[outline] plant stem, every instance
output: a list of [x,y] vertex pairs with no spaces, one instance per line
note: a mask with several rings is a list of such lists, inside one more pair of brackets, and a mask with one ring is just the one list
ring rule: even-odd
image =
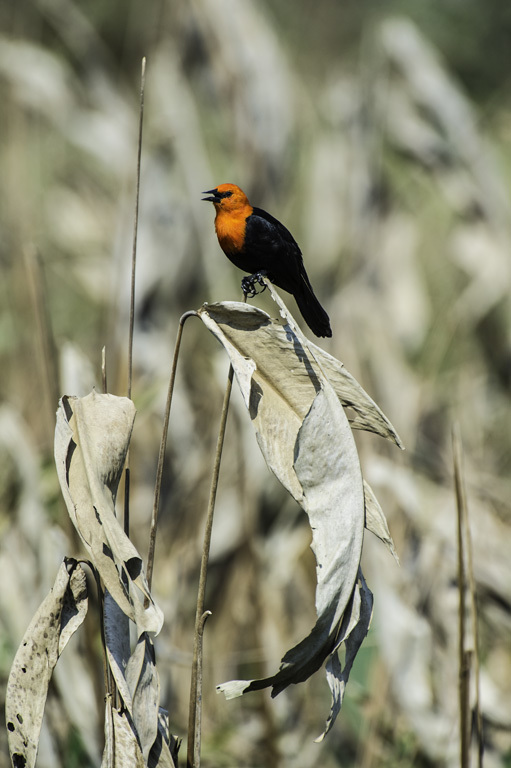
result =
[[200,764],[202,698],[202,643],[205,620],[210,613],[204,611],[207,572],[214,512],[223,445],[234,371],[232,365],[230,366],[223,404],[212,477],[206,522],[199,580],[194,638],[194,644],[190,693],[188,734],[187,757],[187,768],[199,768]]
[[[480,671],[476,592],[473,566],[472,545],[468,515],[468,508],[464,478],[461,441],[458,425],[454,425],[452,432],[455,482],[458,513],[458,538],[459,546],[464,544],[466,552],[462,552],[461,563],[463,570],[463,597],[460,591],[460,708],[462,704],[462,693],[465,686],[466,703],[465,712],[460,709],[460,727],[468,740],[466,760],[470,763],[471,713],[469,697],[470,651],[464,650],[464,663],[462,667],[462,645],[461,641],[462,621],[464,630],[465,619],[461,617],[462,600],[464,610],[464,596],[467,580],[469,589],[470,603],[470,615],[473,640],[473,652],[474,658],[473,667],[475,687],[475,725],[478,748],[478,767],[482,768],[484,751],[483,729],[480,696]],[[463,744],[462,745],[462,766],[464,757]],[[462,680],[465,675],[467,680]]]
[[55,409],[59,400],[59,366],[50,314],[49,300],[42,258],[38,252],[32,247],[26,247],[24,251],[24,259],[31,302],[33,306],[36,326],[35,349],[39,362],[42,374],[41,379],[46,402],[45,415],[48,421],[48,434],[53,434],[55,421]]
[[108,391],[107,377],[106,354],[106,348],[104,345],[102,348],[101,364],[102,378],[102,384],[103,392],[105,395]]
[[127,395],[131,400],[133,357],[133,344],[135,301],[136,265],[138,230],[140,188],[141,160],[145,88],[145,74],[146,58],[143,56],[141,67],[141,85],[140,92],[139,125],[136,178],[136,192],[133,231],[131,273],[130,307],[129,324],[128,359],[128,391]]
[[163,468],[168,431],[170,412],[173,394],[176,372],[184,324],[189,317],[198,315],[195,311],[189,311],[182,315],[179,322],[170,378],[168,388],[162,435],[160,445],[155,485],[155,489],[152,514],[147,565],[147,580],[149,589],[151,589],[155,552],[155,547],[160,499]]
[[[140,185],[142,138],[143,126],[145,84],[145,72],[146,60],[143,56],[141,67],[141,86],[140,93],[139,126],[136,177],[136,189],[131,267],[131,279],[129,325],[128,356],[128,387],[127,396],[131,400],[132,392],[133,352],[134,318],[135,306],[136,262],[138,231]],[[130,455],[128,450],[126,457],[124,508],[124,532],[129,538],[130,530],[129,506],[130,490]]]
[[457,424],[452,428],[452,437],[455,485],[457,509],[458,574],[459,606],[458,624],[459,638],[459,684],[460,740],[460,768],[469,768],[470,760],[471,725],[470,710],[470,653],[465,646],[466,620],[465,600],[466,592],[466,565],[465,556],[466,540],[465,531],[467,515],[465,489],[463,479],[460,438]]

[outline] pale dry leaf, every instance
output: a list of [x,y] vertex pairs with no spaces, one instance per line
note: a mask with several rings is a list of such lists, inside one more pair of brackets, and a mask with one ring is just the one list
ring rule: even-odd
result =
[[256,433],[259,444],[268,465],[309,516],[313,536],[312,547],[317,561],[316,623],[309,635],[285,654],[278,672],[273,676],[259,680],[232,681],[218,687],[228,698],[272,685],[274,696],[287,686],[308,679],[334,650],[345,611],[352,603],[352,596],[359,570],[364,528],[364,488],[358,456],[351,429],[339,399],[300,331],[272,322],[266,314],[245,304],[203,306],[199,314],[206,325],[223,344],[229,355]]
[[402,442],[392,424],[377,405],[363,389],[354,377],[350,374],[342,363],[306,338],[273,285],[267,277],[262,278],[272,298],[279,308],[281,316],[286,320],[287,324],[310,351],[335,390],[342,404],[355,410],[356,416],[350,420],[352,428],[370,431],[392,441],[400,448],[404,448]]
[[364,479],[365,513],[365,527],[385,543],[398,564],[399,564],[399,558],[395,549],[394,543],[389,530],[387,521],[380,505],[370,485]]
[[[253,306],[238,302],[223,302],[212,304],[206,304],[199,312],[205,311],[222,326],[226,342],[233,342],[242,356],[246,357],[247,376],[251,374],[250,363],[252,345],[259,349],[258,360],[274,364],[275,370],[271,373],[277,382],[282,376],[285,380],[291,373],[299,378],[296,383],[298,396],[302,382],[308,389],[311,383],[307,369],[297,365],[297,352],[289,342],[289,333],[301,336],[298,326],[292,321],[292,317],[287,311],[288,328],[271,319],[267,313]],[[307,339],[306,344],[329,380],[341,402],[346,408],[350,408],[356,413],[350,420],[352,428],[370,431],[394,442],[398,447],[403,448],[403,443],[390,421],[347,369],[343,363]],[[237,327],[247,330],[251,327],[260,331],[256,337],[248,339],[247,347],[242,346],[243,341],[236,333]],[[272,296],[278,297],[270,283]],[[263,353],[266,344],[266,355]],[[305,382],[299,381],[305,377]]]
[[[314,359],[309,359],[296,335],[301,333],[284,305],[281,311],[285,311],[289,325],[287,330],[258,308],[239,302],[204,305],[199,312],[204,322],[221,341],[231,358],[236,357],[236,376],[254,423],[257,439],[268,464],[288,491],[299,501],[301,492],[293,467],[293,448],[297,430],[319,385],[319,372],[314,372],[315,359],[332,385],[343,406],[353,408],[358,415],[350,426],[366,429],[386,437],[402,447],[399,437],[388,419],[341,363],[307,340],[302,341],[312,352]],[[384,515],[371,489],[367,485],[366,512],[366,526],[388,545],[393,555],[397,557]],[[272,413],[278,413],[281,404],[288,404],[290,419],[284,421],[273,418]],[[260,417],[267,425],[264,433],[256,428]],[[265,401],[260,403],[260,390],[264,385]],[[272,443],[271,452],[266,445],[269,439]],[[287,385],[292,377],[292,389]],[[296,329],[291,331],[291,322]]]
[[[326,664],[326,676],[332,695],[332,702],[330,714],[327,720],[324,732],[316,739],[318,743],[322,741],[333,725],[342,705],[346,687],[352,666],[361,644],[367,635],[371,623],[373,603],[373,596],[366,583],[361,570],[359,568],[358,580],[353,595],[351,604],[345,614],[336,647],[330,656]],[[340,661],[338,651],[342,642],[346,645],[345,662],[343,668]]]
[[113,712],[113,708],[111,705],[111,698],[106,698],[104,730],[105,740],[101,766],[101,768],[113,768],[114,764],[114,735]]
[[101,768],[124,768],[128,766],[138,768],[176,768],[177,760],[177,754],[181,741],[169,735],[168,714],[165,710],[159,710],[158,715],[156,736],[147,759],[143,755],[137,732],[127,710],[120,711],[107,705],[105,713],[105,745]]
[[107,706],[105,727],[106,739],[101,768],[142,768],[147,768],[137,737],[134,733],[126,711],[121,712],[114,708]]
[[175,736],[170,733],[170,728],[168,711],[160,707],[158,717],[158,733],[156,741],[149,756],[148,764],[148,768],[176,768],[178,761],[178,755],[181,744],[181,738]]
[[148,758],[148,768],[176,768],[178,759],[178,752],[182,740],[170,734],[169,719],[167,710],[160,708],[158,718],[158,733]]
[[123,700],[124,705],[132,718],[132,705],[131,692],[126,681],[125,675],[131,652],[129,632],[129,619],[106,589],[104,597],[104,630],[105,642],[108,664],[113,676],[118,690]]
[[154,646],[149,636],[145,632],[140,638],[129,660],[126,670],[126,681],[132,697],[132,712],[134,724],[138,735],[144,758],[147,762],[158,732],[159,701],[160,691],[159,677],[156,667]]
[[[108,663],[129,718],[133,733],[133,738],[137,740],[147,765],[156,768],[174,768],[174,763],[170,748],[175,739],[169,735],[168,721],[159,707],[159,679],[156,666],[153,645],[149,636],[145,633],[140,637],[133,653],[130,650],[128,619],[107,591],[105,595],[104,617],[105,621],[105,635]],[[105,725],[107,742],[113,727],[111,718],[107,718]],[[109,752],[105,752],[104,760],[108,759]],[[113,742],[111,748],[115,750]]]
[[[139,636],[144,631],[158,633],[163,623],[163,614],[152,600],[144,573],[142,560],[136,549],[124,532],[115,515],[115,498],[129,444],[135,413],[134,404],[126,398],[99,394],[94,391],[84,398],[63,397],[59,403],[55,439],[55,458],[60,485],[71,518],[106,588],[127,616],[136,623]],[[131,591],[126,589],[121,574],[133,585]]]
[[49,682],[58,659],[69,639],[83,621],[87,611],[87,592],[85,575],[82,568],[75,560],[66,558],[60,567],[53,587],[39,608],[26,631],[11,668],[8,681],[5,706],[9,749],[13,764],[30,768],[35,765],[39,738]]

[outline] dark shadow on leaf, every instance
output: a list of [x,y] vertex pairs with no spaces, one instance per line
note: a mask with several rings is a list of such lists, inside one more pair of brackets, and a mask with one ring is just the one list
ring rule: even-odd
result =
[[134,581],[140,576],[142,569],[142,563],[140,559],[134,557],[124,562],[124,566],[131,580]]
[[263,391],[260,385],[252,379],[251,384],[250,396],[249,407],[249,413],[252,420],[256,418],[258,414],[259,404],[263,396]]

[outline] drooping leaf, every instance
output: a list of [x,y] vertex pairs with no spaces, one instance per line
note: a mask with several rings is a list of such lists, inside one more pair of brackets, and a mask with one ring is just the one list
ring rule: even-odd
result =
[[[152,640],[147,633],[142,633],[132,655],[130,651],[129,634],[125,616],[108,592],[105,595],[104,617],[105,637],[108,663],[128,717],[127,721],[122,723],[112,715],[106,718],[105,731],[106,741],[114,738],[114,720],[123,730],[123,739],[126,744],[131,728],[131,738],[137,744],[133,747],[134,753],[142,752],[143,765],[152,768],[175,768],[171,749],[175,747],[177,755],[176,739],[170,736],[168,722],[159,706],[159,697],[160,687]],[[109,759],[110,752],[105,749],[104,760]],[[112,741],[111,751],[115,752],[116,746]]]
[[395,549],[394,543],[389,530],[386,518],[380,505],[372,489],[366,481],[364,481],[365,511],[365,527],[386,544],[389,550],[399,565],[399,558]]
[[[205,305],[199,312],[201,319],[222,343],[229,355],[261,449],[268,465],[309,516],[313,536],[312,546],[317,562],[316,623],[308,636],[284,655],[278,673],[260,680],[232,681],[218,687],[228,698],[272,685],[274,696],[290,684],[306,680],[338,647],[338,636],[344,621],[354,631],[350,610],[359,571],[364,525],[364,489],[358,456],[351,429],[340,401],[314,351],[300,332],[273,322],[266,314],[242,304]],[[333,686],[337,678],[334,672],[328,679]]]
[[[295,398],[300,398],[301,383],[307,388],[311,385],[308,369],[296,364],[296,351],[289,342],[289,333],[300,333],[299,329],[293,331],[291,326],[284,326],[272,320],[267,313],[253,306],[238,302],[224,302],[213,304],[206,304],[199,312],[206,311],[222,325],[227,341],[231,340],[231,333],[236,331],[236,326],[257,329],[258,333],[248,341],[249,346],[244,349],[242,337],[237,336],[233,337],[240,353],[248,358],[258,359],[262,371],[267,364],[272,365],[272,377],[277,383],[280,378],[288,379],[291,373],[297,379],[295,383]],[[403,447],[402,441],[390,421],[347,369],[344,364],[307,339],[307,346],[329,380],[344,407],[354,409],[355,415],[350,421],[352,428],[370,431],[392,441],[399,447]],[[273,296],[278,297],[273,287],[269,284]],[[287,311],[287,318],[292,322],[292,318]]]
[[139,738],[144,758],[147,762],[151,749],[156,739],[158,731],[159,699],[160,691],[159,678],[156,669],[154,647],[149,636],[145,632],[139,639],[128,663],[126,671],[126,680],[132,695],[133,719]]
[[120,711],[107,705],[105,712],[105,745],[101,768],[142,768],[147,768],[138,740],[134,735],[132,725],[126,710]]
[[[115,499],[131,435],[135,413],[134,404],[126,398],[99,394],[94,391],[84,398],[63,397],[59,403],[55,439],[55,458],[59,480],[69,514],[106,588],[126,615],[136,623],[139,635],[145,631],[158,633],[163,623],[163,614],[152,600],[144,573],[142,560],[136,549],[121,527],[115,515]],[[128,591],[123,582],[121,574],[134,586]]]
[[66,558],[58,571],[54,586],[39,608],[26,631],[12,665],[8,681],[6,699],[6,717],[9,749],[13,765],[31,768],[35,765],[39,738],[49,682],[58,659],[69,639],[83,621],[87,610],[87,589],[85,575],[82,568],[75,560]]
[[345,369],[344,365],[315,344],[305,339],[296,322],[270,280],[265,276],[263,280],[272,298],[279,308],[280,313],[292,330],[305,341],[308,348],[337,393],[342,404],[355,410],[358,416],[351,420],[352,428],[363,429],[373,432],[393,441],[399,447],[403,449],[404,447],[396,431],[391,423],[376,404],[363,389],[353,376]]
[[129,630],[129,620],[109,592],[105,590],[104,601],[104,635],[107,659],[108,665],[113,676],[118,691],[128,712],[132,715],[132,707],[131,692],[127,683],[125,675],[131,652]]
[[[353,663],[360,647],[368,632],[372,616],[373,596],[366,583],[360,568],[359,570],[358,580],[352,597],[352,601],[345,614],[335,649],[331,654],[326,664],[326,676],[332,695],[332,703],[330,713],[324,731],[316,740],[318,743],[322,741],[333,725],[342,705],[346,687]],[[338,653],[339,647],[344,642],[346,651],[344,669],[341,664]]]
[[160,707],[158,717],[158,732],[156,740],[149,755],[148,764],[148,768],[176,768],[178,761],[178,755],[181,744],[181,738],[175,736],[170,733],[169,715],[167,710]]
[[106,712],[105,732],[106,736],[101,768],[176,768],[176,762],[173,757],[177,755],[179,744],[175,739],[173,744],[174,754],[170,750],[165,733],[165,726],[161,723],[165,718],[166,713],[160,715],[158,732],[155,743],[147,761],[145,760],[138,740],[133,730],[133,724],[127,712],[107,707]]

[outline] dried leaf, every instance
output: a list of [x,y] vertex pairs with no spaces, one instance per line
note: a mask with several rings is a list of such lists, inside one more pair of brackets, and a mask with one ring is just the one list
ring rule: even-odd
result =
[[[106,592],[104,613],[105,619],[105,634],[108,662],[129,718],[128,723],[131,728],[132,736],[142,753],[144,764],[153,768],[174,768],[174,763],[170,748],[171,742],[175,745],[175,739],[169,735],[168,721],[159,707],[159,680],[155,662],[154,649],[151,638],[145,633],[140,637],[134,652],[130,657],[129,635],[126,618],[111,596]],[[113,727],[112,717],[106,719],[106,738],[107,742]],[[104,760],[108,758],[108,754],[105,750]]]
[[404,449],[401,439],[389,420],[352,375],[347,370],[342,363],[310,341],[309,346],[318,360],[341,402],[345,406],[353,409],[357,414],[349,420],[352,428],[372,432],[394,442],[399,448]]
[[[353,602],[352,596],[358,576],[364,529],[364,487],[354,439],[342,405],[316,356],[316,348],[311,348],[303,335],[289,325],[285,328],[272,321],[266,314],[245,305],[229,303],[220,305],[206,305],[198,312],[202,320],[223,344],[229,355],[254,426],[259,444],[268,465],[308,514],[312,530],[312,547],[317,561],[316,623],[308,637],[286,653],[277,674],[261,680],[233,681],[217,687],[229,698],[272,685],[274,696],[290,684],[305,680],[336,650],[343,619],[353,628],[345,612]],[[335,682],[336,677],[333,673],[328,680]]]
[[178,761],[178,754],[181,744],[182,739],[170,734],[170,728],[168,711],[160,707],[158,717],[158,733],[157,738],[150,753],[148,763],[148,768],[176,768]]
[[134,651],[128,663],[126,670],[126,680],[132,696],[132,715],[144,757],[147,762],[152,747],[156,739],[158,731],[159,697],[160,692],[159,677],[156,669],[154,647],[149,636],[144,633],[139,639]]
[[[372,616],[373,596],[367,585],[360,568],[357,584],[353,593],[351,605],[346,611],[336,647],[330,656],[326,664],[326,674],[328,683],[332,693],[332,704],[330,714],[327,720],[324,732],[315,740],[320,743],[332,727],[341,708],[346,687],[353,663],[360,647],[368,632]],[[344,668],[342,668],[338,653],[339,646],[344,642],[346,650]],[[345,624],[348,629],[343,630]]]
[[[63,397],[59,403],[55,440],[55,457],[60,484],[70,516],[106,588],[127,616],[136,623],[139,635],[145,631],[158,633],[163,623],[163,614],[152,600],[143,569],[142,559],[115,517],[115,499],[131,435],[135,413],[134,405],[130,400],[110,395],[101,395],[94,392],[83,398]],[[127,591],[121,578],[121,572],[135,588]]]
[[109,592],[105,590],[104,601],[104,628],[105,642],[108,664],[113,675],[118,690],[128,711],[132,717],[132,705],[131,692],[125,678],[126,670],[131,653],[129,630],[129,620]]
[[178,759],[178,753],[182,740],[170,734],[169,719],[167,711],[160,707],[158,717],[158,733],[148,758],[148,768],[176,768]]
[[365,527],[385,543],[398,564],[399,564],[399,558],[395,549],[394,543],[389,530],[386,518],[380,505],[372,489],[364,479],[365,511]]
[[357,416],[351,420],[352,428],[363,429],[373,432],[393,441],[403,450],[403,445],[393,426],[376,404],[363,389],[353,376],[347,371],[342,363],[305,338],[299,327],[270,280],[265,276],[263,280],[273,299],[279,308],[281,316],[286,320],[287,324],[305,343],[337,393],[342,404],[346,407],[351,407],[357,412]]
[[126,711],[120,712],[114,708],[106,706],[105,745],[101,768],[135,768],[146,768],[146,764],[139,744]]
[[[294,333],[290,327],[283,326],[272,320],[268,314],[256,307],[239,302],[223,302],[214,304],[206,304],[198,313],[205,312],[221,325],[226,340],[234,343],[240,354],[247,358],[246,363],[247,367],[246,374],[250,375],[250,359],[257,359],[264,372],[264,366],[273,364],[272,379],[277,383],[282,378],[287,379],[291,373],[296,378],[294,398],[301,398],[301,388],[310,389],[311,381],[307,366],[297,365],[296,351],[289,342],[289,332]],[[356,414],[350,421],[352,428],[370,431],[392,441],[402,449],[402,441],[390,421],[341,362],[307,339],[306,344],[332,385],[343,406],[353,409]],[[244,338],[235,332],[242,327],[246,329],[253,328],[258,330],[258,334],[247,339],[247,348],[244,347]],[[278,296],[270,284],[272,296]],[[286,319],[293,320],[287,311]],[[256,347],[258,354],[253,354]],[[296,327],[296,333],[301,333]]]
[[65,646],[84,618],[87,611],[87,591],[85,575],[80,565],[74,560],[66,558],[58,571],[54,586],[37,611],[26,632],[12,664],[7,687],[6,702],[6,715],[9,749],[13,765],[31,767],[35,765],[40,731],[49,684],[53,670]]

